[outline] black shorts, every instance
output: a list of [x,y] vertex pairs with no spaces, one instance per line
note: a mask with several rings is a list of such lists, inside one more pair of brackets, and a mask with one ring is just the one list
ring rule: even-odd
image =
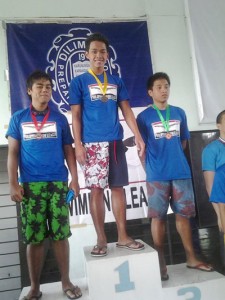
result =
[[123,141],[119,140],[121,141],[114,141],[109,143],[109,178],[108,176],[109,187],[118,187],[125,186],[129,184],[128,177],[128,171],[126,158],[125,151],[126,153],[126,148],[123,143]]

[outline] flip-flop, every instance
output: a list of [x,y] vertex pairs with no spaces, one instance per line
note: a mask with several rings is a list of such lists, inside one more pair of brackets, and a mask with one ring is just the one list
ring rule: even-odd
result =
[[91,250],[91,256],[96,257],[102,257],[107,255],[107,247],[106,245],[102,246],[98,245],[96,245],[93,248],[92,252]]
[[166,267],[164,268],[160,271],[161,275],[161,281],[165,281],[169,280],[169,276],[167,272],[167,268]]
[[161,275],[161,281],[165,281],[169,280],[169,275],[167,274],[163,274],[165,275]]
[[36,296],[27,296],[23,297],[23,299],[21,300],[37,300],[41,298],[42,296],[42,292],[40,292],[40,294]]
[[[141,243],[134,240],[132,241],[131,241],[125,244],[116,243],[116,247],[121,248],[122,248],[134,251],[139,251],[144,249],[145,248],[144,244]],[[138,247],[134,247],[136,246],[138,245]]]
[[200,263],[194,266],[187,265],[186,264],[187,268],[203,271],[206,272],[210,272],[214,271],[213,267],[205,263]]
[[[64,290],[63,291],[65,295],[66,295],[68,299],[77,299],[81,297],[82,295],[82,294],[79,287],[77,286],[76,286],[72,288],[68,288]],[[69,296],[71,295],[67,292],[69,292],[75,296]],[[79,295],[76,294],[79,292]],[[76,291],[77,289],[77,293]]]

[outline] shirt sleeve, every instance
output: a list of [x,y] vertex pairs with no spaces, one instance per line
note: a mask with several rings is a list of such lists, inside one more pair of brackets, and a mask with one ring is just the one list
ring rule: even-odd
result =
[[82,93],[81,80],[79,80],[79,77],[75,77],[71,82],[69,88],[69,104],[70,106],[73,105],[81,104],[82,100]]
[[205,171],[216,171],[216,155],[214,151],[213,151],[209,145],[203,149],[202,156],[202,170]]
[[12,137],[17,140],[21,140],[20,126],[19,122],[19,118],[17,114],[15,115],[13,115],[10,120],[9,126],[5,136],[7,139],[9,136]]
[[183,142],[183,140],[187,140],[190,139],[190,134],[187,123],[187,118],[185,113],[184,110],[181,109],[182,119],[180,126],[180,138]]
[[118,99],[119,103],[120,101],[129,100],[129,95],[126,87],[122,79],[118,77],[119,78],[118,89]]
[[62,122],[63,126],[62,131],[62,137],[63,145],[71,145],[73,142],[73,138],[71,132],[71,130],[67,119],[63,114],[62,117]]
[[145,123],[143,119],[142,113],[141,115],[140,113],[137,117],[137,119],[136,119],[139,130],[143,139],[145,144],[147,144],[147,131]]

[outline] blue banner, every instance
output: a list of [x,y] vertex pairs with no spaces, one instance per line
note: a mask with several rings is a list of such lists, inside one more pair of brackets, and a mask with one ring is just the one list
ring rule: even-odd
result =
[[146,83],[147,79],[152,73],[152,66],[150,52],[149,40],[146,21],[135,21],[133,22],[89,23],[60,24],[46,23],[27,24],[15,23],[7,23],[7,39],[9,70],[11,105],[11,109],[12,113],[28,106],[30,101],[26,93],[26,80],[30,73],[37,69],[47,71],[52,78],[54,85],[52,97],[52,104],[57,105],[60,112],[66,112],[71,109],[68,104],[68,87],[72,78],[86,71],[89,66],[89,62],[85,56],[85,41],[86,37],[95,32],[100,32],[106,36],[109,40],[110,48],[109,58],[106,65],[106,70],[111,73],[122,77],[128,90],[130,97],[130,103],[132,107],[142,107],[151,103],[146,91]]

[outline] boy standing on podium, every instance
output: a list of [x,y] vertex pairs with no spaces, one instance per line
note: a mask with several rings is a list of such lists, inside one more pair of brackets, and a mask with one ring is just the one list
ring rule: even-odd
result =
[[105,211],[105,206],[103,197],[104,189],[109,186],[111,190],[113,212],[117,226],[118,236],[118,240],[117,247],[124,248],[135,251],[143,249],[144,245],[128,236],[126,230],[126,203],[123,186],[128,185],[128,173],[124,147],[123,142],[123,129],[119,121],[118,110],[120,108],[124,118],[134,135],[139,155],[142,156],[144,149],[144,143],[138,129],[135,118],[128,101],[129,96],[122,80],[118,77],[105,72],[105,64],[108,59],[109,51],[109,42],[101,33],[95,33],[86,38],[86,56],[90,63],[90,69],[86,72],[76,77],[71,81],[70,88],[70,102],[72,114],[72,119],[76,156],[77,160],[82,167],[85,177],[86,187],[91,190],[90,209],[97,236],[97,241],[91,253],[92,256],[98,257],[107,255],[107,240],[104,229]]
[[184,151],[190,135],[188,130],[185,112],[180,108],[168,104],[168,100],[170,92],[170,79],[167,74],[160,72],[151,76],[147,82],[147,90],[149,95],[153,100],[153,104],[138,115],[137,122],[144,141],[146,145],[146,150],[145,165],[147,177],[149,216],[152,219],[151,224],[151,230],[155,248],[158,252],[161,275],[162,280],[169,280],[164,255],[164,242],[166,227],[166,217],[169,206],[170,205],[176,216],[176,226],[177,230],[180,235],[185,251],[187,260],[187,267],[204,271],[212,271],[212,267],[198,260],[195,255],[193,245],[191,228],[189,219],[195,216],[194,194],[192,186],[191,173]]

